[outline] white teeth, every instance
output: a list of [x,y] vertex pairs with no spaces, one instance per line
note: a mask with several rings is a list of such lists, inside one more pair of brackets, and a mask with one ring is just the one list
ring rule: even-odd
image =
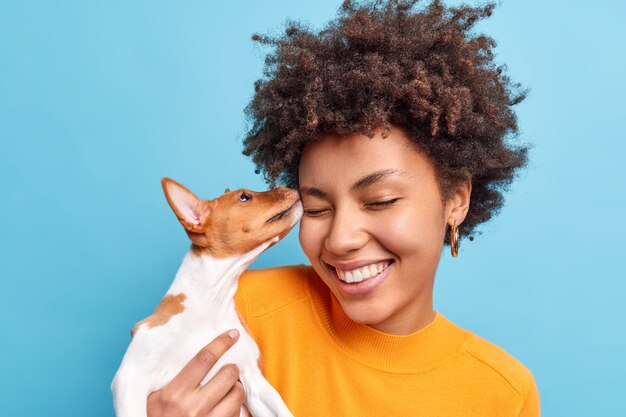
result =
[[[370,265],[369,268],[369,277],[374,276],[382,270],[383,269],[379,270],[375,265]],[[382,266],[381,267],[382,269]]]
[[389,266],[389,262],[380,262],[382,263],[373,264],[359,268],[349,271],[336,270],[339,278],[343,281],[348,283],[359,282],[373,277],[379,274]]

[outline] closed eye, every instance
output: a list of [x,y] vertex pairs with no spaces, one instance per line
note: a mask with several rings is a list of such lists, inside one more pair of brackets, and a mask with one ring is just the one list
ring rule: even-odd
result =
[[398,198],[388,200],[371,202],[366,204],[368,206],[379,207],[388,206],[393,204],[400,199]]
[[304,210],[304,215],[311,217],[314,217],[322,215],[326,210],[327,209],[321,209],[317,210]]

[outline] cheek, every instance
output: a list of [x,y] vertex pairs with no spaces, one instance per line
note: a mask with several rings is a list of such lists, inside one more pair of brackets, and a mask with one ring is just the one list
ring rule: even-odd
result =
[[396,212],[393,216],[389,216],[376,222],[376,235],[380,243],[388,250],[398,255],[405,255],[417,252],[425,254],[431,253],[437,253],[440,249],[443,242],[441,238],[442,228],[440,218],[437,213],[433,213],[429,211],[425,212],[410,210],[400,212]]
[[311,263],[311,264],[315,264],[314,259],[318,259],[321,250],[322,240],[321,242],[322,237],[320,232],[320,228],[315,226],[310,220],[305,217],[300,220],[299,237],[300,244],[303,251]]

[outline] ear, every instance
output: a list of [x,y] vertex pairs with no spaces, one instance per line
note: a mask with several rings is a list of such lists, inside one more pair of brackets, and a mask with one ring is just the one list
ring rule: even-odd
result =
[[447,203],[447,215],[446,219],[448,223],[454,223],[458,226],[463,222],[469,209],[470,200],[472,188],[471,179],[466,179],[459,182],[456,187],[455,190],[450,197]]
[[163,178],[161,182],[167,201],[181,223],[187,231],[194,232],[201,232],[207,221],[210,214],[209,204],[205,201],[199,199],[190,191],[182,185],[168,178]]

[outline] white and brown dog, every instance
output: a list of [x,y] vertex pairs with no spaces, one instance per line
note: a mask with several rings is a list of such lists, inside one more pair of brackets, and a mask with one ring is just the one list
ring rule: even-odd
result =
[[244,190],[228,192],[218,198],[208,201],[200,200],[186,188],[172,180],[165,178],[162,183],[167,200],[192,241],[191,248],[184,258],[172,284],[153,315],[139,322],[132,331],[133,338],[112,383],[115,410],[118,417],[146,417],[147,396],[169,383],[203,346],[228,329],[238,329],[241,336],[237,343],[224,354],[202,381],[203,386],[225,363],[234,363],[240,368],[240,379],[246,395],[245,404],[254,417],[287,417],[292,415],[277,392],[264,378],[258,366],[259,349],[240,321],[235,308],[234,297],[240,275],[262,252],[285,236],[302,216],[302,208],[297,191],[286,188],[280,188],[260,193]]

